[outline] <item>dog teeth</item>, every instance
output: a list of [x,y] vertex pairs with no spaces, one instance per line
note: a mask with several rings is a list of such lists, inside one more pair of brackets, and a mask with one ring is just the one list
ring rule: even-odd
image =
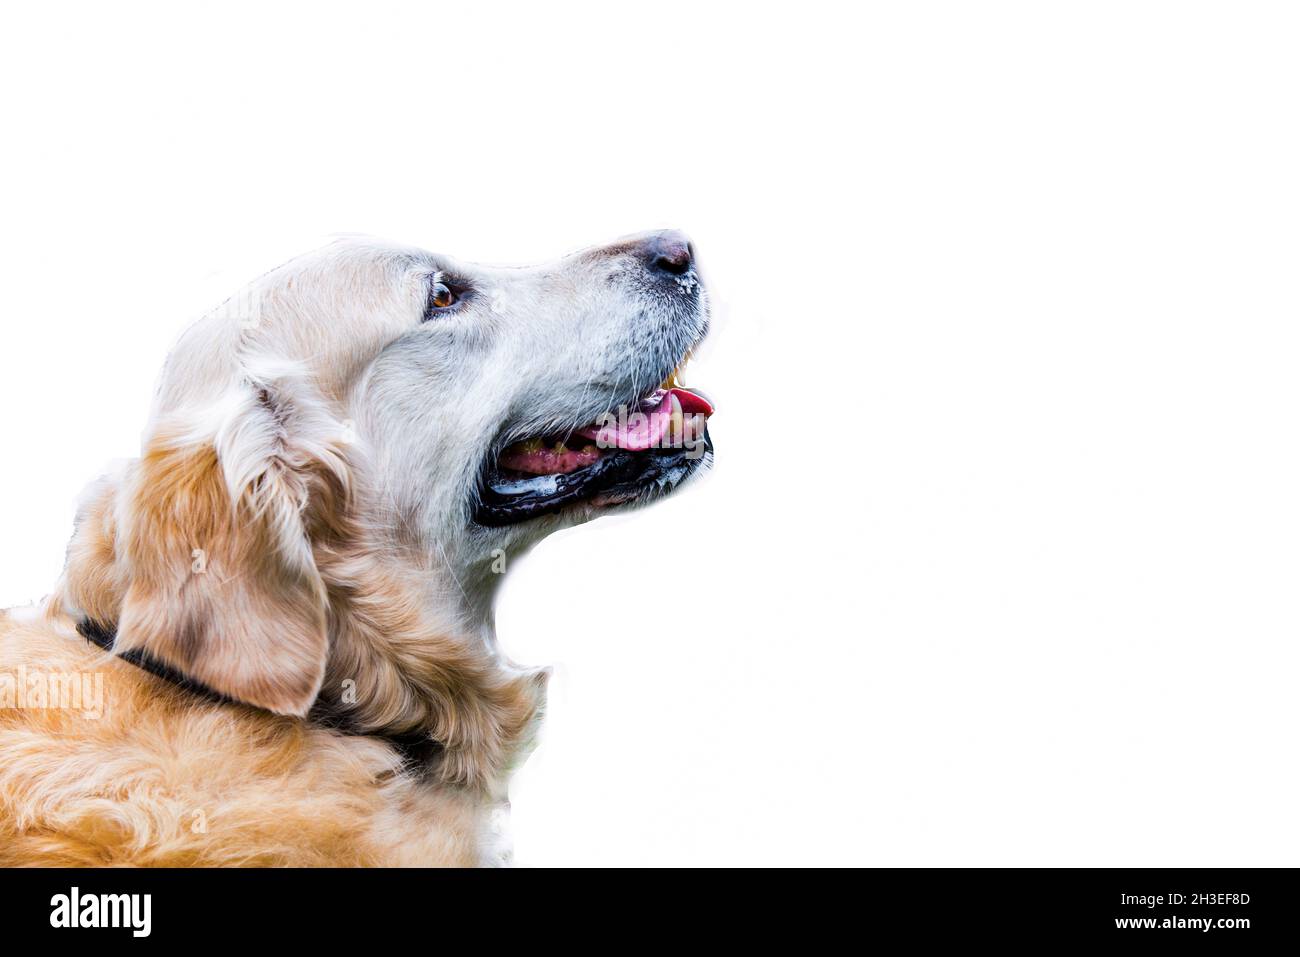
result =
[[676,395],[670,395],[670,413],[668,422],[667,435],[670,445],[674,445],[685,438],[685,433],[683,411],[680,401]]
[[674,388],[684,388],[685,384],[682,378],[684,368],[689,360],[689,358],[683,358],[676,368],[672,370],[659,388],[663,390],[668,390]]

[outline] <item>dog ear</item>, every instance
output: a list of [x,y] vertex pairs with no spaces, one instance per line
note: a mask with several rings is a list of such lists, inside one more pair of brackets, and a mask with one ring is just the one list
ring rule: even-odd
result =
[[79,620],[87,619],[105,625],[115,623],[119,617],[122,599],[127,586],[124,563],[117,561],[117,536],[116,507],[122,475],[111,475],[99,478],[84,491],[77,511],[74,534],[68,546],[64,571],[50,606],[52,611],[66,613]]
[[[326,590],[314,560],[309,530],[328,526],[347,493],[346,473],[338,447],[303,441],[304,415],[265,389],[248,383],[224,401],[216,429],[206,431],[174,415],[153,430],[140,461],[116,492],[117,502],[98,505],[116,512],[115,569],[74,578],[74,549],[70,549],[67,591],[81,598],[74,603],[93,616],[106,617],[117,604],[115,653],[141,652],[215,691],[279,714],[306,715],[321,688],[328,651]],[[104,551],[106,534],[92,506],[82,552]]]

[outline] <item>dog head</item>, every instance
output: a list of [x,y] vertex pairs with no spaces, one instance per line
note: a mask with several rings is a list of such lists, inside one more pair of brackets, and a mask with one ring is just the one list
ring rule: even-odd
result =
[[351,719],[367,728],[426,732],[447,747],[444,777],[471,781],[499,769],[540,706],[541,680],[499,659],[490,632],[490,606],[503,561],[558,528],[662,497],[711,463],[707,399],[680,384],[681,365],[708,329],[708,304],[689,241],[677,232],[641,235],[532,268],[484,268],[410,248],[349,239],[300,258],[262,277],[187,332],[167,360],[141,456],[120,476],[95,487],[80,515],[60,595],[66,612],[116,629],[116,651],[141,651],[220,693],[283,714],[304,716],[315,708],[351,708]]
[[496,579],[479,574],[477,566],[503,551],[516,551],[557,527],[585,520],[613,508],[650,501],[677,486],[712,459],[705,420],[712,407],[703,397],[680,386],[677,370],[708,327],[706,302],[686,237],[667,232],[583,252],[539,269],[484,269],[433,257],[418,258],[406,278],[416,289],[407,304],[407,328],[387,342],[358,378],[352,409],[384,488],[373,490],[397,516],[397,527],[421,550],[436,545],[454,551],[463,582],[477,588]]

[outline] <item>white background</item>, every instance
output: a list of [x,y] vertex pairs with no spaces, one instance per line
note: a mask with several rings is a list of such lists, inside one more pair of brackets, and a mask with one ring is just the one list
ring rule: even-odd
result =
[[519,864],[807,864],[1294,865],[1299,863],[1300,457],[1297,446],[1300,205],[1300,30],[1285,4],[707,4],[647,3],[60,6],[6,11],[0,41],[3,328],[0,606],[39,599],[58,577],[77,492],[112,459],[134,456],[159,363],[179,330],[254,275],[338,232],[367,232],[482,261],[534,261],[644,228],[680,226],[695,237],[718,304],[716,333],[688,379],[718,400],[716,472],[661,508],[558,535],[517,567],[498,610],[502,644],[518,661],[557,665],[544,741],[513,785]]

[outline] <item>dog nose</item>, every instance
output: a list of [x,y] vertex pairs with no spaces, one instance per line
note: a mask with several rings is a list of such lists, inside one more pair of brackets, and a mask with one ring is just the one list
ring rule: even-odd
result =
[[670,229],[647,239],[644,246],[648,264],[651,269],[679,276],[685,274],[692,266],[694,255],[693,247],[686,234]]

